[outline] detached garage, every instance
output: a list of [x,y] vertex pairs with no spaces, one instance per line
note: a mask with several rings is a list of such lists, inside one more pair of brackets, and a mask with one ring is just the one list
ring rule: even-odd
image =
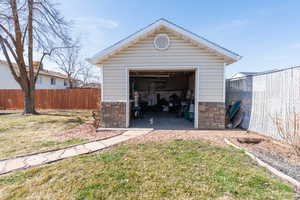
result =
[[174,129],[188,129],[192,128],[207,129],[225,129],[225,79],[224,75],[226,65],[231,64],[239,60],[240,56],[220,46],[186,30],[164,19],[161,19],[97,54],[88,60],[92,64],[96,65],[101,68],[103,77],[101,101],[101,121],[102,127],[115,128],[136,127],[141,128]]

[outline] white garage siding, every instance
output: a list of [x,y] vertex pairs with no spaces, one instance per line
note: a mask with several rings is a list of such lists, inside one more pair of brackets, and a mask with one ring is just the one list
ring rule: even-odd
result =
[[[224,60],[221,58],[183,39],[171,32],[166,30],[161,30],[160,32],[154,33],[135,44],[120,52],[108,59],[108,61],[103,63],[103,101],[127,101],[127,68],[137,66],[185,66],[198,67],[199,82],[198,101],[203,102],[225,102],[224,97]],[[169,49],[162,51],[156,50],[153,45],[153,41],[156,34],[159,33],[167,33],[170,39],[170,45]]]

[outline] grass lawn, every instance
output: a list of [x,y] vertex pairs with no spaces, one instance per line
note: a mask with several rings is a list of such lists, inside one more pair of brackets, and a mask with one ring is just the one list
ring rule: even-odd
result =
[[54,134],[74,127],[78,125],[83,123],[91,118],[91,111],[52,111],[50,112],[41,112],[41,115],[25,116],[19,113],[5,114],[0,114],[0,159],[11,157],[13,157],[17,155],[30,153],[52,149],[67,146],[85,141],[79,138],[71,139],[60,141],[55,138]]
[[79,156],[46,166],[35,168],[5,176],[0,177],[0,199],[7,199],[121,199],[141,199],[145,200],[152,199],[217,199],[221,200],[238,199],[293,199],[294,195],[292,188],[273,177],[263,169],[256,166],[254,162],[241,152],[231,148],[216,147],[199,141],[174,140],[165,143],[123,144],[105,152]]

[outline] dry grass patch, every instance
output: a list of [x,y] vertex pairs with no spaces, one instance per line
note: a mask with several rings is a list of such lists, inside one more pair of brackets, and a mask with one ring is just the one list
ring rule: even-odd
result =
[[25,116],[19,113],[5,114],[0,114],[0,157],[1,159],[18,155],[47,150],[67,146],[85,141],[85,139],[79,138],[74,138],[63,140],[59,140],[54,137],[56,133],[70,129],[87,121],[91,119],[91,111],[52,111],[50,112],[43,112],[39,115]]
[[242,153],[231,148],[218,147],[198,141],[175,140],[163,143],[150,142],[143,144],[124,144],[105,152],[79,156],[46,166],[15,173],[11,175],[0,177],[0,191],[1,199],[126,199],[225,199],[294,199],[294,193],[291,187],[282,183],[258,166],[249,158]]

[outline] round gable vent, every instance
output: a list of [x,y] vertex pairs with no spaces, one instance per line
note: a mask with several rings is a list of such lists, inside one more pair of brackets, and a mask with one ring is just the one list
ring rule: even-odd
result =
[[169,38],[167,34],[158,34],[154,39],[154,46],[155,48],[160,50],[164,50],[168,49],[170,42]]

